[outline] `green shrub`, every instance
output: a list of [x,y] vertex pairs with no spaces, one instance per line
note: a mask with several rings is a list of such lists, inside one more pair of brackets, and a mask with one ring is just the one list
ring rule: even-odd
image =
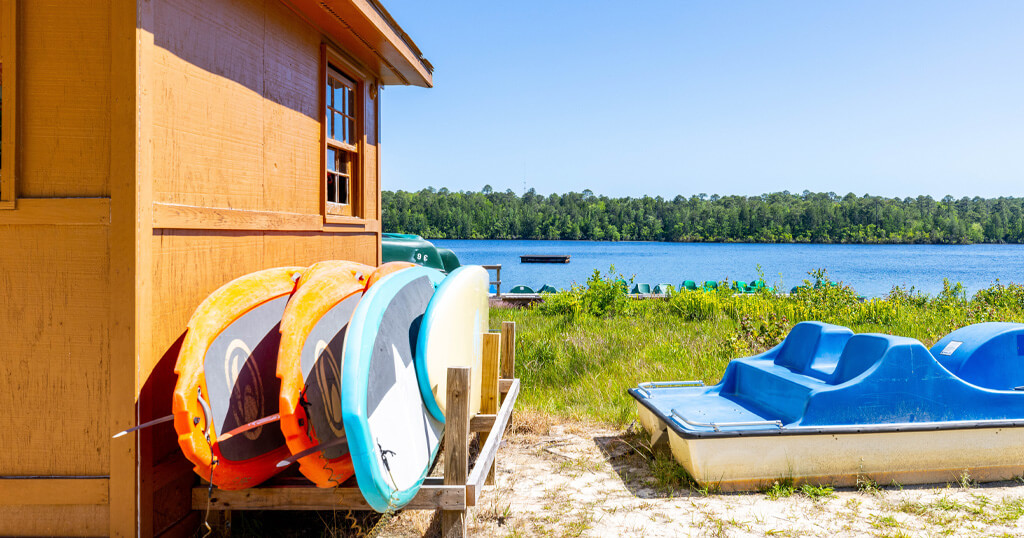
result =
[[689,321],[708,321],[714,319],[721,313],[722,305],[719,294],[715,292],[706,292],[701,290],[673,294],[668,300],[669,306],[683,319]]
[[589,417],[624,425],[636,417],[635,404],[625,391],[643,381],[700,380],[717,383],[731,359],[756,354],[777,345],[797,322],[813,320],[846,326],[858,333],[873,332],[896,334],[915,338],[930,346],[945,334],[964,326],[985,321],[1024,321],[1024,286],[996,283],[968,298],[962,285],[947,282],[934,298],[911,289],[895,287],[885,297],[862,301],[851,287],[829,281],[826,271],[813,271],[793,295],[778,295],[763,290],[754,294],[734,294],[726,284],[716,291],[679,291],[665,300],[629,299],[613,267],[606,274],[595,271],[585,285],[545,296],[545,302],[526,309],[492,309],[492,329],[505,319],[518,322],[517,371],[523,380],[522,405],[569,417]]

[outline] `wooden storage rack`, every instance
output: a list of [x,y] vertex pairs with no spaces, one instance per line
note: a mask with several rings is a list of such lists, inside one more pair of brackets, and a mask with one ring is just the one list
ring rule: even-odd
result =
[[[471,373],[470,367],[449,368],[447,381],[446,422],[444,437],[444,477],[427,477],[417,495],[402,510],[442,510],[442,536],[466,536],[466,509],[476,506],[485,485],[493,485],[497,452],[510,420],[520,388],[520,380],[514,377],[515,359],[515,322],[503,322],[500,333],[484,333],[483,338],[483,383],[481,413],[470,418],[469,392]],[[317,488],[307,482],[296,484],[284,480],[269,485],[233,491],[198,486],[192,489],[192,509],[205,511],[209,506],[211,523],[230,520],[230,512],[236,510],[372,510],[357,487]],[[479,436],[480,451],[473,467],[469,468],[469,436],[472,432]],[[223,531],[231,532],[228,525]]]

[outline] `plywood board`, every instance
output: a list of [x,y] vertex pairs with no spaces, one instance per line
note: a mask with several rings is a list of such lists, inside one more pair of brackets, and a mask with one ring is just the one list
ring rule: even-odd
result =
[[[320,32],[279,1],[214,2],[160,0],[156,2],[154,72],[154,198],[155,202],[211,208],[321,215],[320,93]],[[362,89],[364,142],[360,147],[362,213],[368,218],[379,219],[379,189],[377,141],[377,99],[370,97],[375,80],[367,80]]]
[[108,226],[0,226],[0,328],[0,345],[5,360],[0,361],[0,407],[5,410],[4,428],[0,428],[0,445],[10,449],[0,451],[0,475],[107,475],[109,470],[109,440],[111,434],[107,420],[109,384],[109,314],[110,310]]
[[263,210],[263,115],[262,111],[264,10],[261,1],[217,2],[160,0],[155,2],[153,83],[154,129],[157,152],[154,157],[154,201],[211,207]]
[[108,509],[107,505],[79,506],[37,505],[39,506],[0,506],[0,536],[104,536],[109,534],[108,521]]
[[110,155],[111,53],[110,2],[105,0],[72,3],[45,1],[19,2],[19,54],[18,86],[26,90],[18,93],[20,131],[18,141],[19,160],[18,195],[25,197],[101,197],[109,195]]
[[280,1],[269,1],[267,5],[264,51],[264,106],[265,180],[264,187],[267,210],[319,214],[321,193],[320,184],[321,169],[319,108],[320,104],[319,66],[320,36]]

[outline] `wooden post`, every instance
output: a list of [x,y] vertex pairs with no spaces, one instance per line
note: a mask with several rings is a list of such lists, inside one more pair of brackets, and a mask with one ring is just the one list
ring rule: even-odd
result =
[[[448,369],[447,380],[445,439],[444,485],[466,485],[468,477],[468,442],[470,381],[471,367],[453,367]],[[467,536],[466,517],[466,510],[442,510],[442,536],[446,538],[461,538]]]
[[516,324],[512,321],[506,321],[502,323],[501,332],[501,355],[500,359],[501,371],[501,379],[513,379],[515,376],[515,354]]
[[[501,335],[497,333],[485,333],[483,337],[482,356],[482,385],[480,414],[493,414],[497,413],[499,401],[499,394],[498,385]],[[495,485],[495,479],[496,461],[490,468],[486,481],[486,485]],[[488,436],[488,432],[482,432],[478,434],[479,445],[483,448]]]

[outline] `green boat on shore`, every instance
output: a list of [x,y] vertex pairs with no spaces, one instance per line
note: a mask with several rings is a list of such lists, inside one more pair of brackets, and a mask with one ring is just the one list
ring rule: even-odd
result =
[[460,262],[454,252],[449,249],[437,248],[430,242],[417,235],[409,234],[383,233],[381,242],[382,246],[382,262],[403,261],[417,264],[449,273],[460,266]]

